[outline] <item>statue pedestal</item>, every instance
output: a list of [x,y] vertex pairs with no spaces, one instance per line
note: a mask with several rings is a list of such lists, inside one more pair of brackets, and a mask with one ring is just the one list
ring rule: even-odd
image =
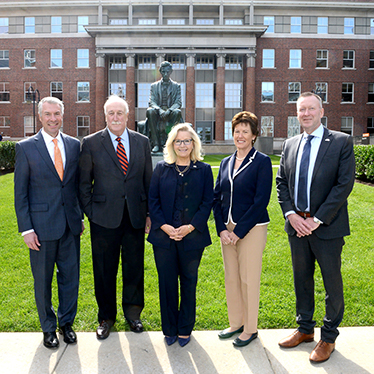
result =
[[163,154],[162,152],[158,152],[156,153],[152,153],[152,163],[153,169],[154,169],[157,163],[158,162],[162,160],[163,160]]

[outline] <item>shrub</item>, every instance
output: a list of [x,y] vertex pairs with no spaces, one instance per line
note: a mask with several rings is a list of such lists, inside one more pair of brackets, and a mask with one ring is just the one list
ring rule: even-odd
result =
[[0,169],[13,169],[15,165],[15,146],[16,142],[12,141],[1,141],[0,144]]
[[354,149],[356,164],[356,178],[365,181],[374,182],[374,145],[354,145]]

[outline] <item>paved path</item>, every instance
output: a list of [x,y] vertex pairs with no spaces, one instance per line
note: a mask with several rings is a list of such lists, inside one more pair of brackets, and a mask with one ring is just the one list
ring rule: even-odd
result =
[[374,327],[363,327],[353,328],[349,327],[340,329],[335,351],[327,362],[318,364],[311,364],[308,358],[320,335],[317,329],[314,343],[303,343],[298,347],[286,350],[279,348],[277,342],[294,330],[259,330],[259,337],[248,346],[236,349],[232,344],[233,339],[219,340],[216,331],[194,331],[190,343],[182,349],[177,343],[169,347],[164,342],[162,332],[144,332],[140,334],[129,332],[112,332],[108,339],[101,341],[97,340],[94,332],[78,332],[78,344],[68,346],[60,340],[60,347],[56,350],[46,349],[42,343],[42,333],[0,333],[0,373],[17,374],[33,373],[42,374],[51,373],[66,374],[111,373],[159,374],[163,373],[188,374],[192,373],[211,374],[243,374],[247,373],[264,374],[284,373],[301,374],[326,373],[331,374],[363,374],[374,373]]

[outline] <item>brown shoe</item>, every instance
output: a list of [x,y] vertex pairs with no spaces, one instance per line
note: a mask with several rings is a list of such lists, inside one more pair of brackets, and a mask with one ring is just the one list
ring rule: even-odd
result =
[[322,340],[320,340],[310,355],[309,360],[316,363],[323,362],[329,359],[332,352],[334,351],[335,347],[335,343],[328,343]]
[[301,333],[300,331],[296,330],[296,331],[287,337],[279,341],[278,345],[284,348],[292,348],[298,346],[300,343],[305,342],[312,342],[314,339],[314,333],[310,334]]

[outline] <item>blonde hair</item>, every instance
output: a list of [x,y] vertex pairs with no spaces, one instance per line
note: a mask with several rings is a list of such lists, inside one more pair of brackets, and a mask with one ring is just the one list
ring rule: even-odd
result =
[[198,161],[202,161],[203,157],[200,139],[197,134],[194,130],[191,124],[187,123],[182,123],[174,126],[171,130],[166,141],[163,153],[164,153],[164,160],[169,164],[175,163],[177,159],[177,156],[174,150],[173,143],[177,136],[179,131],[184,131],[189,132],[193,141],[193,148],[191,152],[190,157],[193,162]]

